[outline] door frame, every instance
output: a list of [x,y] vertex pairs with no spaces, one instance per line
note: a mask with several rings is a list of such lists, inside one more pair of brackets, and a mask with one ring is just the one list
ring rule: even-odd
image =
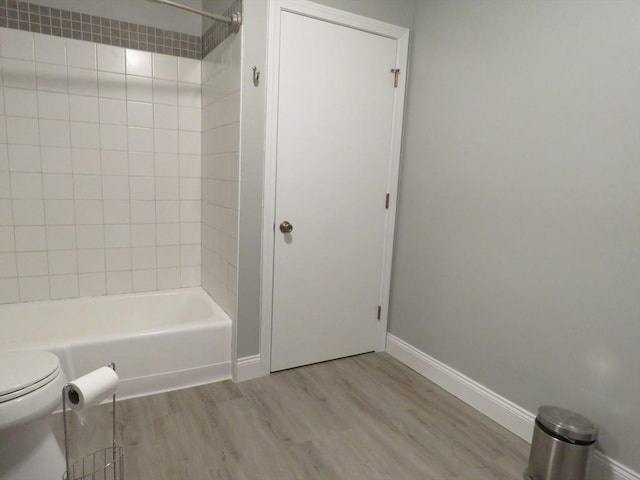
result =
[[[390,167],[388,179],[388,191],[390,195],[390,206],[385,225],[382,273],[380,288],[380,303],[382,311],[378,327],[375,351],[385,351],[386,340],[393,246],[396,214],[397,192],[401,147],[404,104],[406,87],[409,38],[409,29],[318,4],[305,0],[270,0],[267,57],[267,63],[270,74],[267,79],[266,92],[266,124],[262,242],[260,328],[260,370],[262,375],[271,374],[271,342],[273,291],[275,228],[277,139],[278,129],[280,22],[281,12],[290,12],[383,36],[397,40],[398,46],[396,57],[396,65],[389,68],[401,68],[393,111]],[[385,200],[381,191],[381,206]],[[394,81],[390,71],[389,80]]]

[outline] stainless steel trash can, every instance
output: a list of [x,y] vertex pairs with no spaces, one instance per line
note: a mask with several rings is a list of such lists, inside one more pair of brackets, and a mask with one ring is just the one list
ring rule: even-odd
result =
[[597,427],[587,419],[576,413],[559,407],[551,406],[540,406],[537,413],[528,466],[524,473],[524,480],[587,480],[589,476],[593,451],[597,436]]

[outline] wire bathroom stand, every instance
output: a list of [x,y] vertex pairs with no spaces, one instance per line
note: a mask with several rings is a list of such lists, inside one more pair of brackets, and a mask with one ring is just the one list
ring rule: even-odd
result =
[[[62,406],[64,429],[65,463],[66,469],[61,480],[124,480],[124,449],[116,444],[116,396],[115,391],[112,396],[112,446],[98,450],[84,457],[72,465],[69,462],[69,438],[67,420],[67,398],[71,395],[78,395],[72,390],[72,386],[68,383],[63,387],[62,394]],[[110,363],[107,366],[115,371],[115,363]]]

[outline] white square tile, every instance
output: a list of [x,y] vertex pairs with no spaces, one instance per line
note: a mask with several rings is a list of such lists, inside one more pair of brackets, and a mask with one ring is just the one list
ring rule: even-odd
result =
[[156,219],[155,212],[155,201],[142,201],[138,200],[134,201],[132,199],[131,206],[131,222],[134,223],[144,224],[147,223],[155,223]]
[[13,205],[13,225],[44,225],[44,202],[41,200],[22,200],[14,199],[12,203]]
[[127,116],[126,101],[117,99],[100,98],[99,102],[100,106],[100,123],[125,126],[127,123]]
[[99,225],[78,225],[76,228],[78,249],[100,249],[105,247],[103,226]]
[[154,79],[153,82],[153,100],[154,104],[178,105],[178,82],[173,81]]
[[180,222],[200,222],[201,218],[201,202],[198,200],[191,200],[187,201],[180,201]]
[[134,270],[156,268],[156,247],[135,247],[131,249],[132,253],[132,267]]
[[166,223],[179,222],[180,218],[179,201],[175,200],[170,201],[156,201],[156,221],[159,223]]
[[47,226],[46,229],[47,247],[49,251],[57,250],[76,249],[76,231],[75,226]]
[[155,200],[155,184],[154,177],[131,177],[129,182],[130,186],[130,194],[132,200]]
[[128,129],[128,143],[130,151],[147,152],[154,152],[154,140],[153,138],[154,130],[150,128],[130,127]]
[[23,277],[46,275],[49,273],[48,269],[47,252],[43,251],[39,252],[20,252],[16,254],[18,272],[18,276]]
[[75,214],[75,223],[79,225],[103,224],[104,221],[103,216],[103,202],[100,200],[77,200],[74,202]]
[[100,132],[101,148],[113,150],[127,150],[128,146],[127,133],[127,128],[123,126],[110,125],[100,124]]
[[132,176],[154,176],[154,157],[153,153],[147,152],[129,152],[128,156],[129,158],[129,174]]
[[77,250],[62,250],[60,251],[54,251],[48,252],[48,266],[49,274],[54,275],[68,274],[77,273],[78,269],[77,254]]
[[128,126],[147,127],[153,127],[153,106],[151,103],[137,102],[133,102],[129,101],[127,105]]
[[126,151],[110,150],[101,150],[101,170],[103,175],[128,175],[128,156]]
[[180,266],[180,246],[176,245],[170,246],[157,246],[157,264],[158,268],[175,267]]
[[73,188],[73,179],[72,174],[43,174],[42,181],[43,179],[43,193],[45,199],[73,199],[74,195]]
[[105,98],[126,99],[126,78],[124,74],[120,74],[107,72],[98,72],[98,81],[99,97]]
[[66,147],[70,146],[70,133],[69,122],[62,120],[52,120],[42,119],[39,121],[40,137],[40,143],[44,146],[55,146]]
[[199,244],[201,240],[201,224],[198,222],[193,222],[189,223],[180,223],[180,240],[182,244]]
[[156,177],[155,181],[156,183],[156,199],[161,200],[179,200],[179,179],[174,177]]
[[39,117],[43,119],[50,119],[69,120],[69,95],[64,93],[44,92],[38,92],[38,103]]
[[66,147],[41,147],[41,157],[42,171],[46,173],[71,173],[72,169],[71,150]]
[[[4,87],[13,87],[31,89],[36,89],[36,69],[35,62],[22,60],[4,58],[2,61],[2,77]],[[177,90],[176,92],[176,104],[177,102]]]
[[49,276],[41,276],[39,277],[29,277],[19,278],[19,283],[20,301],[25,302],[46,300],[50,299],[49,284]]
[[157,288],[157,275],[155,269],[151,269],[147,270],[134,270],[132,273],[133,287],[133,291],[136,292],[155,291]]
[[14,172],[40,172],[42,168],[41,163],[41,151],[39,147],[31,145],[26,145],[8,144],[9,171]]
[[8,116],[12,116],[36,118],[38,117],[38,111],[37,92],[29,89],[14,88],[4,87],[4,96],[5,114]]
[[8,252],[4,253],[0,253],[0,278],[8,278],[17,277],[17,271],[16,254],[13,252]]
[[50,91],[64,93],[68,93],[68,78],[67,67],[59,65],[36,63],[36,76],[38,89],[44,91]]
[[179,176],[180,172],[179,156],[174,153],[156,153],[156,164],[155,168],[157,177],[175,177]]
[[96,44],[92,42],[76,40],[74,39],[66,39],[67,59],[67,65],[74,67],[79,67],[87,69],[97,69],[96,56]]
[[47,199],[45,202],[45,217],[47,225],[71,225],[75,224],[75,214],[73,200],[63,200]]
[[89,273],[102,272],[106,271],[105,260],[105,250],[101,248],[95,249],[81,249],[77,250],[78,262],[78,273]]
[[106,276],[102,273],[86,273],[78,275],[80,288],[79,291],[81,297],[96,296],[106,294]]
[[131,229],[132,247],[150,247],[156,245],[156,226],[152,224],[131,224]]
[[40,145],[39,130],[39,123],[37,119],[33,118],[10,117],[6,117],[7,142],[11,144],[34,145]]
[[100,175],[89,175],[73,174],[74,194],[74,199],[102,199],[102,180]]
[[72,168],[74,174],[95,174],[97,175],[101,173],[100,152],[98,149],[75,149],[71,149]]
[[201,178],[201,164],[202,164],[200,155],[195,155],[181,154],[179,162],[180,171],[179,173],[181,177],[194,177]]
[[[13,215],[12,200],[8,199],[0,199],[0,225],[5,226],[14,225]],[[31,201],[30,199],[26,201]]]
[[178,104],[181,106],[200,108],[201,106],[201,95],[200,86],[195,84],[179,83],[178,86]]
[[120,176],[102,175],[103,198],[106,200],[129,200],[129,179],[125,176]]
[[180,245],[180,224],[174,223],[168,223],[164,224],[156,224],[156,243],[158,246],[163,245]]
[[37,62],[50,63],[60,65],[66,65],[67,61],[66,46],[64,38],[48,35],[35,33],[35,58]]
[[95,149],[100,148],[101,144],[100,137],[100,126],[96,123],[74,122],[70,122],[71,144],[72,148],[80,148]]
[[131,248],[108,248],[105,250],[106,262],[106,268],[108,272],[117,271],[131,270]]
[[179,180],[180,189],[179,194],[181,200],[200,200],[201,196],[201,180],[197,178],[184,177]]
[[177,57],[163,54],[153,53],[153,77],[159,79],[177,81],[178,77]]
[[107,272],[106,279],[107,277],[107,294],[117,294],[130,293],[132,290],[132,276],[131,271],[123,271],[121,272]]
[[70,119],[73,121],[96,123],[100,121],[99,114],[99,105],[98,98],[92,96],[70,95],[69,100]]
[[5,171],[0,172],[0,199],[8,199],[12,198],[11,190],[10,177],[9,173]]
[[34,60],[35,56],[34,51],[34,43],[33,34],[28,32],[12,29],[4,28],[0,28],[0,55],[3,57],[28,60]]
[[154,131],[154,148],[156,153],[179,153],[179,138],[178,131],[174,130],[165,130],[156,128]]
[[[74,94],[88,96],[98,96],[98,75],[96,71],[83,68],[70,67],[68,69],[68,88],[70,94]],[[104,87],[109,91],[109,85],[107,81],[107,86]]]
[[97,70],[125,74],[125,54],[124,48],[101,44],[97,44]]
[[42,251],[46,250],[46,235],[45,228],[41,226],[18,226],[14,228],[15,236],[15,251],[19,252],[26,251]]
[[50,276],[50,289],[51,299],[56,299],[77,298],[79,295],[79,280],[77,274],[72,274],[68,275],[54,275]]
[[186,82],[199,85],[201,82],[201,61],[198,60],[180,57],[178,60],[178,80],[181,82]]
[[149,77],[152,75],[152,64],[151,53],[137,50],[126,49],[126,73],[129,75],[135,75]]
[[180,268],[181,274],[181,287],[193,287],[201,285],[201,268],[198,264],[198,266],[184,266]]
[[173,267],[171,268],[165,268],[157,270],[157,275],[158,289],[162,290],[180,288],[181,284],[180,273],[180,267]]
[[20,297],[19,295],[18,280],[17,278],[4,278],[0,280],[0,303],[15,303],[19,301]]
[[181,266],[193,266],[200,265],[201,261],[201,249],[200,245],[181,245],[180,250],[180,262]]
[[39,199],[43,198],[42,175],[39,173],[17,173],[10,173],[11,187],[12,195],[14,199]]
[[[15,228],[12,226],[0,226],[0,252],[10,252],[15,251]],[[155,239],[155,225],[153,228],[154,241]]]
[[115,225],[104,225],[105,245],[106,248],[112,248],[131,247],[131,224],[117,224]]
[[129,101],[152,102],[153,100],[152,78],[133,76],[127,75],[126,83],[127,87],[127,98]]
[[104,224],[123,224],[131,222],[130,208],[130,202],[127,200],[104,200]]
[[171,129],[178,130],[178,107],[175,105],[164,105],[155,103],[154,106],[154,127],[161,129]]
[[197,108],[180,106],[179,109],[179,126],[180,130],[185,130],[197,132],[200,132],[201,128],[201,109]]

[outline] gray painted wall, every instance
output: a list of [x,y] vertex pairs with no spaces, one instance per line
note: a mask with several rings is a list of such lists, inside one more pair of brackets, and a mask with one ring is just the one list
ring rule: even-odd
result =
[[557,404],[576,410],[600,425],[600,450],[640,472],[640,3],[636,1],[548,2],[478,1],[419,1],[416,8],[392,288],[390,332],[534,413],[540,404]]
[[[195,35],[201,35],[202,25],[202,17],[196,14],[179,10],[169,6],[154,4],[145,0],[33,0],[37,4],[120,20]],[[179,3],[195,8],[202,9],[202,0],[179,0]]]
[[[238,312],[236,345],[238,358],[259,354],[260,346],[260,283],[263,174],[265,134],[265,88],[268,72],[266,63],[267,47],[268,5],[265,0],[243,0],[244,22],[242,30],[243,58],[241,134],[240,210],[239,229]],[[316,2],[346,11],[407,27],[411,26],[414,4],[414,0],[317,0]],[[262,81],[259,87],[254,87],[251,81],[251,68],[254,64],[262,71]]]

